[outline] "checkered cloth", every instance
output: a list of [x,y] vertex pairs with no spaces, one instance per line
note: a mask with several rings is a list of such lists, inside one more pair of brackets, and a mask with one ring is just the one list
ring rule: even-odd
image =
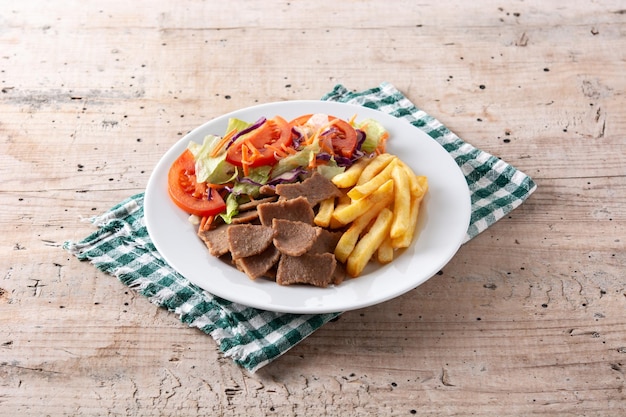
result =
[[[269,312],[234,303],[212,295],[192,284],[168,265],[156,250],[147,232],[144,221],[143,194],[138,194],[123,201],[105,213],[90,220],[99,228],[80,242],[65,242],[64,248],[81,260],[88,260],[100,270],[117,277],[126,285],[145,296],[153,303],[177,314],[181,321],[212,336],[224,354],[249,371],[253,372],[277,358],[340,313],[308,315]],[[435,119],[417,108],[391,84],[384,83],[379,86],[362,92],[351,92],[341,85],[337,85],[323,100],[346,102],[380,110],[408,121],[440,143],[454,158],[465,174],[471,192],[472,208],[471,222],[465,240],[471,239],[521,204],[536,188],[531,178],[503,161],[464,142]]]

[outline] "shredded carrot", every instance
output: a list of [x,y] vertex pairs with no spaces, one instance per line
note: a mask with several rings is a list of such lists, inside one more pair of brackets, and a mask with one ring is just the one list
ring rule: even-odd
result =
[[348,120],[350,121],[348,121],[351,126],[354,126],[355,125],[355,121],[357,117],[357,114],[355,114]]
[[209,156],[212,157],[216,157],[224,146],[229,142],[236,133],[236,129],[233,129],[225,135],[212,150]]
[[288,154],[285,150],[278,148],[272,145],[267,144],[263,146],[266,148],[274,152],[276,156],[277,156],[280,158],[284,158],[289,155]]
[[386,152],[386,141],[388,140],[389,136],[388,132],[384,132],[381,136],[379,140],[378,144],[375,150],[376,154],[381,154]]
[[215,217],[216,216],[212,215],[210,216],[203,216],[200,223],[199,230],[202,231],[208,231],[215,218]]
[[305,145],[311,144],[312,142],[312,138],[305,132],[304,131],[302,141],[301,143]]
[[251,151],[251,158],[250,162],[254,162],[257,158],[262,156],[262,155],[258,148],[250,141],[246,141],[246,145],[248,146],[249,151]]
[[328,140],[322,140],[318,143],[320,143],[320,146],[321,150],[322,150],[330,154],[330,155],[334,155],[334,150],[333,152],[332,144],[329,145]]
[[335,124],[339,122],[340,119],[333,119],[333,120],[326,124],[320,127],[316,132],[316,133],[309,138],[306,139],[306,144],[309,145],[313,143],[322,133]]
[[293,155],[297,153],[297,152],[294,148],[286,146],[283,142],[283,144],[281,144],[281,148],[288,154],[289,154]]

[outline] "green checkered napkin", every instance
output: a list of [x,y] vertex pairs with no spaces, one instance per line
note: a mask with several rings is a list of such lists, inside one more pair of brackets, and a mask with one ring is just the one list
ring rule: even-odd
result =
[[[269,312],[237,304],[212,295],[192,284],[170,267],[156,250],[146,230],[143,209],[143,194],[138,194],[123,201],[104,214],[91,219],[98,230],[80,242],[65,242],[64,247],[81,260],[88,260],[100,270],[117,277],[126,285],[144,295],[153,303],[177,314],[184,323],[197,328],[213,337],[224,354],[246,369],[253,372],[275,359],[339,314],[303,315]],[[472,207],[471,223],[466,236],[466,241],[477,235],[523,202],[536,188],[531,178],[499,159],[464,142],[435,119],[415,107],[405,96],[389,83],[384,83],[379,86],[362,92],[351,92],[339,84],[322,99],[357,104],[376,109],[406,120],[424,131],[443,146],[454,158],[465,174],[471,191]]]

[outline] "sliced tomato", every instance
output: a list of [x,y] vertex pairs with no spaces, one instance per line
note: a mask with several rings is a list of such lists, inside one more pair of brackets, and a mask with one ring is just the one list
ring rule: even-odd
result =
[[275,151],[271,148],[281,149],[282,145],[290,146],[292,142],[291,127],[281,116],[276,116],[272,119],[269,119],[258,128],[238,140],[227,149],[226,160],[233,165],[242,166],[243,150],[243,145],[246,144],[246,157],[251,158],[246,161],[249,167],[255,167],[267,165],[272,165],[276,163]]
[[[355,129],[346,121],[331,115],[329,115],[328,120],[334,123],[331,126],[324,135],[326,139],[330,139],[335,154],[350,158],[353,154],[357,145],[357,134]],[[290,123],[290,127],[300,126],[304,125],[311,118],[312,114],[306,114],[293,119]]]
[[209,189],[205,183],[199,183],[196,181],[195,168],[195,161],[193,155],[189,150],[185,150],[172,165],[168,173],[168,193],[173,202],[180,208],[188,213],[200,216],[209,216],[218,214],[225,210],[226,205],[222,197],[217,191]]

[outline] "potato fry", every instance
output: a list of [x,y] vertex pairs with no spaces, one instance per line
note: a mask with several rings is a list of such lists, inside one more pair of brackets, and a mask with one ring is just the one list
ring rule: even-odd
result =
[[393,210],[393,220],[390,232],[390,236],[392,239],[401,237],[407,230],[410,226],[411,196],[410,180],[406,170],[398,164],[393,164],[393,169],[391,174],[394,181],[394,194],[395,194]]
[[420,206],[424,196],[424,193],[419,197],[411,197],[411,203],[410,218],[408,227],[406,228],[405,233],[400,236],[396,238],[392,238],[392,247],[397,248],[404,248],[408,247],[411,243],[415,235],[418,218],[419,216]]
[[[351,204],[351,200],[348,196],[344,194],[344,195],[338,198],[333,212],[347,206]],[[340,222],[333,217],[331,212],[331,217],[329,225],[330,230],[331,229],[337,229],[341,228],[345,226],[345,224]]]
[[409,179],[409,181],[411,192],[414,196],[419,196],[423,191],[417,179],[417,176],[411,168],[398,158],[397,164],[401,166],[406,172]]
[[329,198],[320,202],[319,208],[317,213],[314,219],[314,223],[318,226],[323,227],[329,227],[335,207],[335,197]]
[[353,221],[348,229],[343,233],[336,246],[335,251],[335,257],[341,262],[345,262],[354,249],[360,236],[367,227],[380,212],[383,209],[392,203],[393,199],[393,193],[387,193],[383,198],[371,206],[371,208],[362,215]]
[[333,177],[331,181],[339,188],[348,188],[354,186],[357,182],[362,173],[365,168],[369,163],[372,160],[368,158],[362,158],[357,162],[355,163],[342,173],[337,175]]
[[391,237],[388,235],[379,247],[377,251],[377,261],[381,264],[386,264],[392,262],[394,258],[394,249],[391,243]]
[[357,185],[363,184],[371,179],[375,176],[387,166],[392,160],[397,159],[397,157],[388,153],[384,153],[377,156],[372,160],[369,163],[365,168],[361,174],[357,182]]
[[376,175],[366,182],[356,186],[351,189],[347,194],[352,200],[358,200],[365,197],[378,189],[388,180],[392,177],[392,173],[396,165],[395,160],[396,162],[397,158],[392,160]]
[[355,277],[361,273],[373,255],[388,235],[393,219],[393,213],[385,207],[378,215],[370,230],[361,238],[348,258],[346,266],[346,271],[350,276]]
[[359,200],[356,200],[347,206],[336,208],[333,214],[333,218],[345,225],[351,222],[371,209],[372,206],[381,200],[389,198],[389,194],[393,194],[394,184],[392,179],[389,179],[376,191],[366,197]]
[[428,180],[426,176],[417,176],[416,178],[418,183],[420,187],[421,192],[416,194],[416,197],[423,197],[423,196],[428,190]]

